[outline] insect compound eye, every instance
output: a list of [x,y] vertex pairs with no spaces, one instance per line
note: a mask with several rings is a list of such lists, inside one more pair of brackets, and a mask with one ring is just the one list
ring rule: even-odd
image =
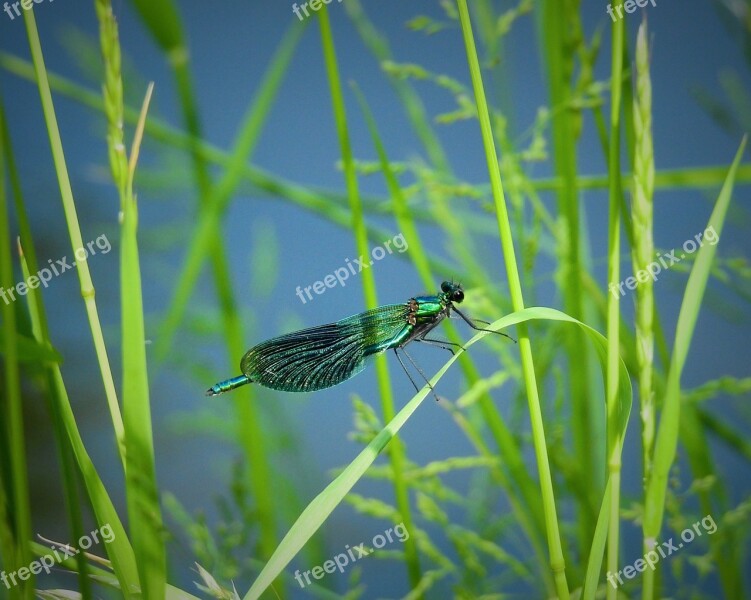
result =
[[441,290],[445,293],[446,293],[450,292],[452,288],[452,284],[446,281],[443,281],[441,285]]
[[452,301],[457,303],[461,303],[462,302],[464,298],[464,294],[463,290],[459,289],[456,289],[453,293],[452,297]]

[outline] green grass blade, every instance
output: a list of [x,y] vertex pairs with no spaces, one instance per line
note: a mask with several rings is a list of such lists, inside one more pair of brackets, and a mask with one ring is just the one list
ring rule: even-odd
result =
[[[126,457],[126,495],[131,536],[138,565],[143,598],[158,599],[164,597],[166,581],[166,556],[163,527],[156,478],[151,411],[149,395],[142,288],[137,232],[138,215],[136,199],[133,193],[133,176],[140,140],[137,136],[132,152],[129,174],[122,205],[120,273],[123,377],[123,411],[127,452]],[[152,88],[150,86],[144,105],[144,120]]]
[[[688,279],[676,326],[676,332],[656,440],[652,474],[647,483],[643,529],[645,547],[653,548],[661,531],[669,473],[676,454],[680,421],[680,381],[684,364],[687,356],[715,254],[717,245],[705,244],[699,248]],[[717,237],[720,237],[732,194],[736,173],[746,146],[747,137],[744,137],[728,173],[708,222],[708,228],[713,227]],[[644,598],[654,598],[655,589],[645,589]]]
[[[45,395],[54,430],[54,437],[60,463],[64,496],[72,533],[73,539],[80,539],[84,534],[83,528],[82,505],[79,495],[79,481],[72,451],[68,443],[58,408],[60,404],[54,393],[53,373],[49,365],[45,365],[45,382],[47,386]],[[37,341],[48,338],[48,331],[43,320],[45,315],[40,288],[30,289],[26,297],[32,330]],[[83,555],[79,554],[76,558],[78,564],[79,590],[83,599],[88,599],[92,597],[91,585],[87,573],[87,565]],[[28,282],[31,272],[23,247],[19,241],[19,252],[24,280]],[[26,218],[25,210],[19,218],[20,221]],[[39,271],[35,262],[33,269],[34,274]]]

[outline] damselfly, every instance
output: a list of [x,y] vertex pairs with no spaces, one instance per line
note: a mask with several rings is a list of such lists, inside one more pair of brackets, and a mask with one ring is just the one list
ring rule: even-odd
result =
[[207,396],[220,394],[250,383],[255,383],[271,389],[290,392],[309,392],[328,388],[339,384],[364,370],[367,358],[392,348],[401,365],[417,390],[418,389],[406,368],[398,351],[403,351],[412,365],[425,377],[404,348],[409,342],[416,341],[436,345],[453,353],[452,346],[461,348],[460,344],[428,338],[427,334],[453,311],[475,330],[488,331],[511,338],[507,334],[478,327],[475,322],[457,309],[455,305],[465,300],[461,284],[444,281],[441,285],[441,292],[436,295],[415,297],[402,304],[391,304],[345,318],[337,322],[298,331],[270,339],[251,348],[243,357],[240,364],[242,375],[217,383],[207,390]]

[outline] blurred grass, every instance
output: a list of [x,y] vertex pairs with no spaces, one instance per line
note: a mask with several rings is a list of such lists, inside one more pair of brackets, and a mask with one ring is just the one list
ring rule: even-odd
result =
[[[319,20],[324,61],[328,78],[334,117],[342,156],[347,194],[350,202],[351,226],[356,244],[356,252],[361,256],[366,256],[370,253],[362,203],[358,188],[358,179],[351,145],[349,137],[345,105],[337,61],[336,51],[327,8],[325,7],[319,14]],[[408,530],[413,527],[413,522],[408,490],[403,478],[404,448],[400,440],[395,437],[389,450],[389,456],[393,472],[394,493],[400,518]],[[375,365],[384,423],[391,422],[395,417],[394,401],[386,355],[381,355],[376,358]],[[410,583],[413,589],[419,586],[421,578],[418,550],[413,539],[408,538],[405,542],[405,556]],[[378,307],[375,277],[371,270],[364,270],[361,278],[366,309],[370,310]]]
[[[2,305],[4,370],[3,435],[3,490],[0,494],[0,506],[3,518],[1,540],[5,566],[14,571],[30,562],[31,515],[20,383],[19,354],[17,338],[17,319],[14,305],[5,300]],[[14,285],[11,252],[12,248],[4,163],[6,150],[4,140],[0,140],[0,281],[3,291],[12,289]],[[33,598],[33,580],[27,584],[23,583],[10,595],[20,598]],[[10,499],[5,496],[5,489],[11,490]]]
[[[637,289],[635,325],[622,312],[618,296],[602,288],[593,271],[606,260],[610,285],[622,281],[621,265],[646,266],[654,253],[652,208],[663,190],[723,187],[708,223],[721,233],[734,185],[751,182],[751,166],[741,164],[745,141],[730,167],[711,165],[660,171],[654,164],[646,29],[630,40],[622,21],[586,39],[577,1],[521,1],[500,7],[489,0],[441,2],[442,18],[418,15],[408,23],[413,36],[450,30],[463,36],[469,69],[461,81],[396,59],[359,0],[342,4],[364,46],[379,63],[423,149],[426,159],[395,157],[356,82],[352,86],[362,114],[347,115],[333,32],[325,7],[317,15],[346,190],[313,190],[251,165],[253,151],[306,28],[295,21],[279,46],[227,152],[204,141],[188,44],[176,3],[132,1],[141,21],[172,68],[185,131],[125,105],[117,24],[108,1],[98,0],[104,100],[89,87],[47,73],[31,10],[25,13],[33,63],[0,53],[0,67],[39,86],[73,250],[83,245],[51,91],[106,115],[109,164],[121,202],[121,350],[123,358],[122,420],[94,298],[94,285],[84,261],[79,261],[79,278],[112,419],[111,435],[123,460],[128,532],[84,446],[47,329],[41,290],[30,290],[26,304],[2,305],[3,433],[0,447],[0,554],[5,571],[14,571],[32,560],[31,515],[23,431],[22,375],[46,399],[64,486],[71,539],[78,539],[89,504],[98,524],[111,524],[116,539],[104,547],[115,579],[83,557],[64,566],[78,572],[81,597],[93,598],[93,582],[150,598],[193,597],[168,583],[166,558],[190,565],[167,541],[161,514],[162,499],[193,548],[213,563],[197,570],[202,590],[216,597],[236,597],[228,580],[211,573],[223,560],[236,566],[235,576],[256,578],[246,597],[258,597],[271,582],[278,596],[297,584],[284,570],[343,500],[371,519],[402,520],[410,533],[403,550],[384,551],[383,558],[405,563],[405,598],[433,597],[450,588],[457,598],[489,597],[503,589],[522,589],[527,596],[633,597],[653,598],[690,591],[673,575],[668,593],[665,566],[616,592],[603,575],[625,565],[620,530],[625,520],[643,524],[643,545],[666,537],[666,514],[671,529],[695,519],[695,507],[682,506],[682,489],[694,490],[701,511],[724,523],[708,541],[710,559],[669,563],[674,572],[717,570],[725,598],[741,597],[746,583],[742,566],[747,534],[732,527],[748,514],[746,503],[730,499],[729,482],[711,453],[710,439],[718,439],[748,466],[751,455],[742,428],[708,399],[748,394],[747,384],[718,376],[690,394],[681,388],[681,372],[693,343],[693,332],[709,282],[743,296],[751,277],[745,257],[716,257],[717,247],[705,244],[683,268],[689,270],[673,346],[666,342],[650,285]],[[434,384],[456,360],[466,383],[460,398],[441,401],[475,453],[416,465],[396,434],[426,396],[425,388],[397,413],[384,359],[377,362],[381,415],[357,398],[353,405],[356,439],[367,447],[301,513],[295,524],[273,502],[278,491],[301,487],[297,474],[282,484],[272,477],[281,427],[248,387],[235,393],[230,439],[241,449],[244,464],[226,490],[243,523],[223,523],[219,531],[186,513],[178,498],[166,497],[156,478],[141,290],[142,225],[138,226],[133,180],[139,142],[128,160],[125,127],[140,122],[146,137],[160,142],[162,153],[186,153],[196,191],[195,224],[165,312],[152,366],[163,366],[183,328],[195,335],[218,330],[232,364],[248,348],[227,258],[233,254],[221,234],[226,214],[242,185],[347,229],[359,254],[392,235],[384,216],[410,240],[407,258],[427,291],[452,274],[462,274],[470,315],[506,315],[492,326],[518,325],[519,349],[492,337],[485,344],[499,363],[484,377],[469,353],[459,352],[433,378]],[[524,18],[534,18],[549,85],[548,103],[521,137],[505,93],[493,85],[507,76],[503,61],[508,32]],[[13,286],[11,211],[5,188],[12,189],[21,240],[20,271],[25,279],[38,268],[10,140],[0,109],[0,286]],[[454,174],[436,128],[477,119],[488,169],[488,182],[464,182]],[[645,491],[626,495],[620,486],[621,456],[631,403],[631,377],[637,378],[643,427],[641,455],[625,457],[645,472]],[[587,234],[589,212],[580,202],[583,190],[609,189],[609,248],[593,247]],[[590,112],[600,140],[608,175],[579,174],[577,155]],[[191,298],[205,261],[210,265],[218,306],[201,327],[192,322]],[[439,116],[428,115],[415,81],[428,82],[457,105]],[[378,161],[358,158],[348,140],[364,119]],[[392,486],[394,502],[349,492],[363,478]],[[551,284],[566,313],[523,306]],[[384,176],[388,197],[363,197],[358,181],[375,173]],[[611,35],[610,81],[594,80],[602,41]],[[497,241],[506,270],[478,261],[478,246]],[[366,593],[353,570],[350,590],[344,597],[322,587],[309,590],[320,597],[358,598]],[[378,305],[376,282],[368,270],[362,277],[366,309]],[[669,485],[680,443],[686,451],[689,471]],[[541,161],[551,162],[556,176],[537,180],[527,174]],[[469,470],[469,487],[455,488],[444,475]],[[11,597],[32,597],[34,581],[10,591]],[[428,229],[447,249],[440,256],[428,239]],[[463,337],[447,322],[447,339],[459,344]],[[238,551],[261,560],[235,562],[229,555]],[[634,95],[628,56],[636,56]],[[389,462],[373,464],[388,443]],[[78,498],[78,480],[83,481],[86,498]],[[191,375],[210,371],[198,364]],[[573,329],[563,321],[586,323]]]

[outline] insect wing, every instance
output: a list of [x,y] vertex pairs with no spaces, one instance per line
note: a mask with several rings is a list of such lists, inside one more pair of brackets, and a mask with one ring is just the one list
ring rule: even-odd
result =
[[346,380],[363,370],[367,348],[397,335],[407,323],[408,306],[403,304],[385,306],[349,317],[334,323],[302,330],[265,341],[250,349],[241,361],[241,369],[251,380],[271,389],[296,392],[314,391],[331,387]]

